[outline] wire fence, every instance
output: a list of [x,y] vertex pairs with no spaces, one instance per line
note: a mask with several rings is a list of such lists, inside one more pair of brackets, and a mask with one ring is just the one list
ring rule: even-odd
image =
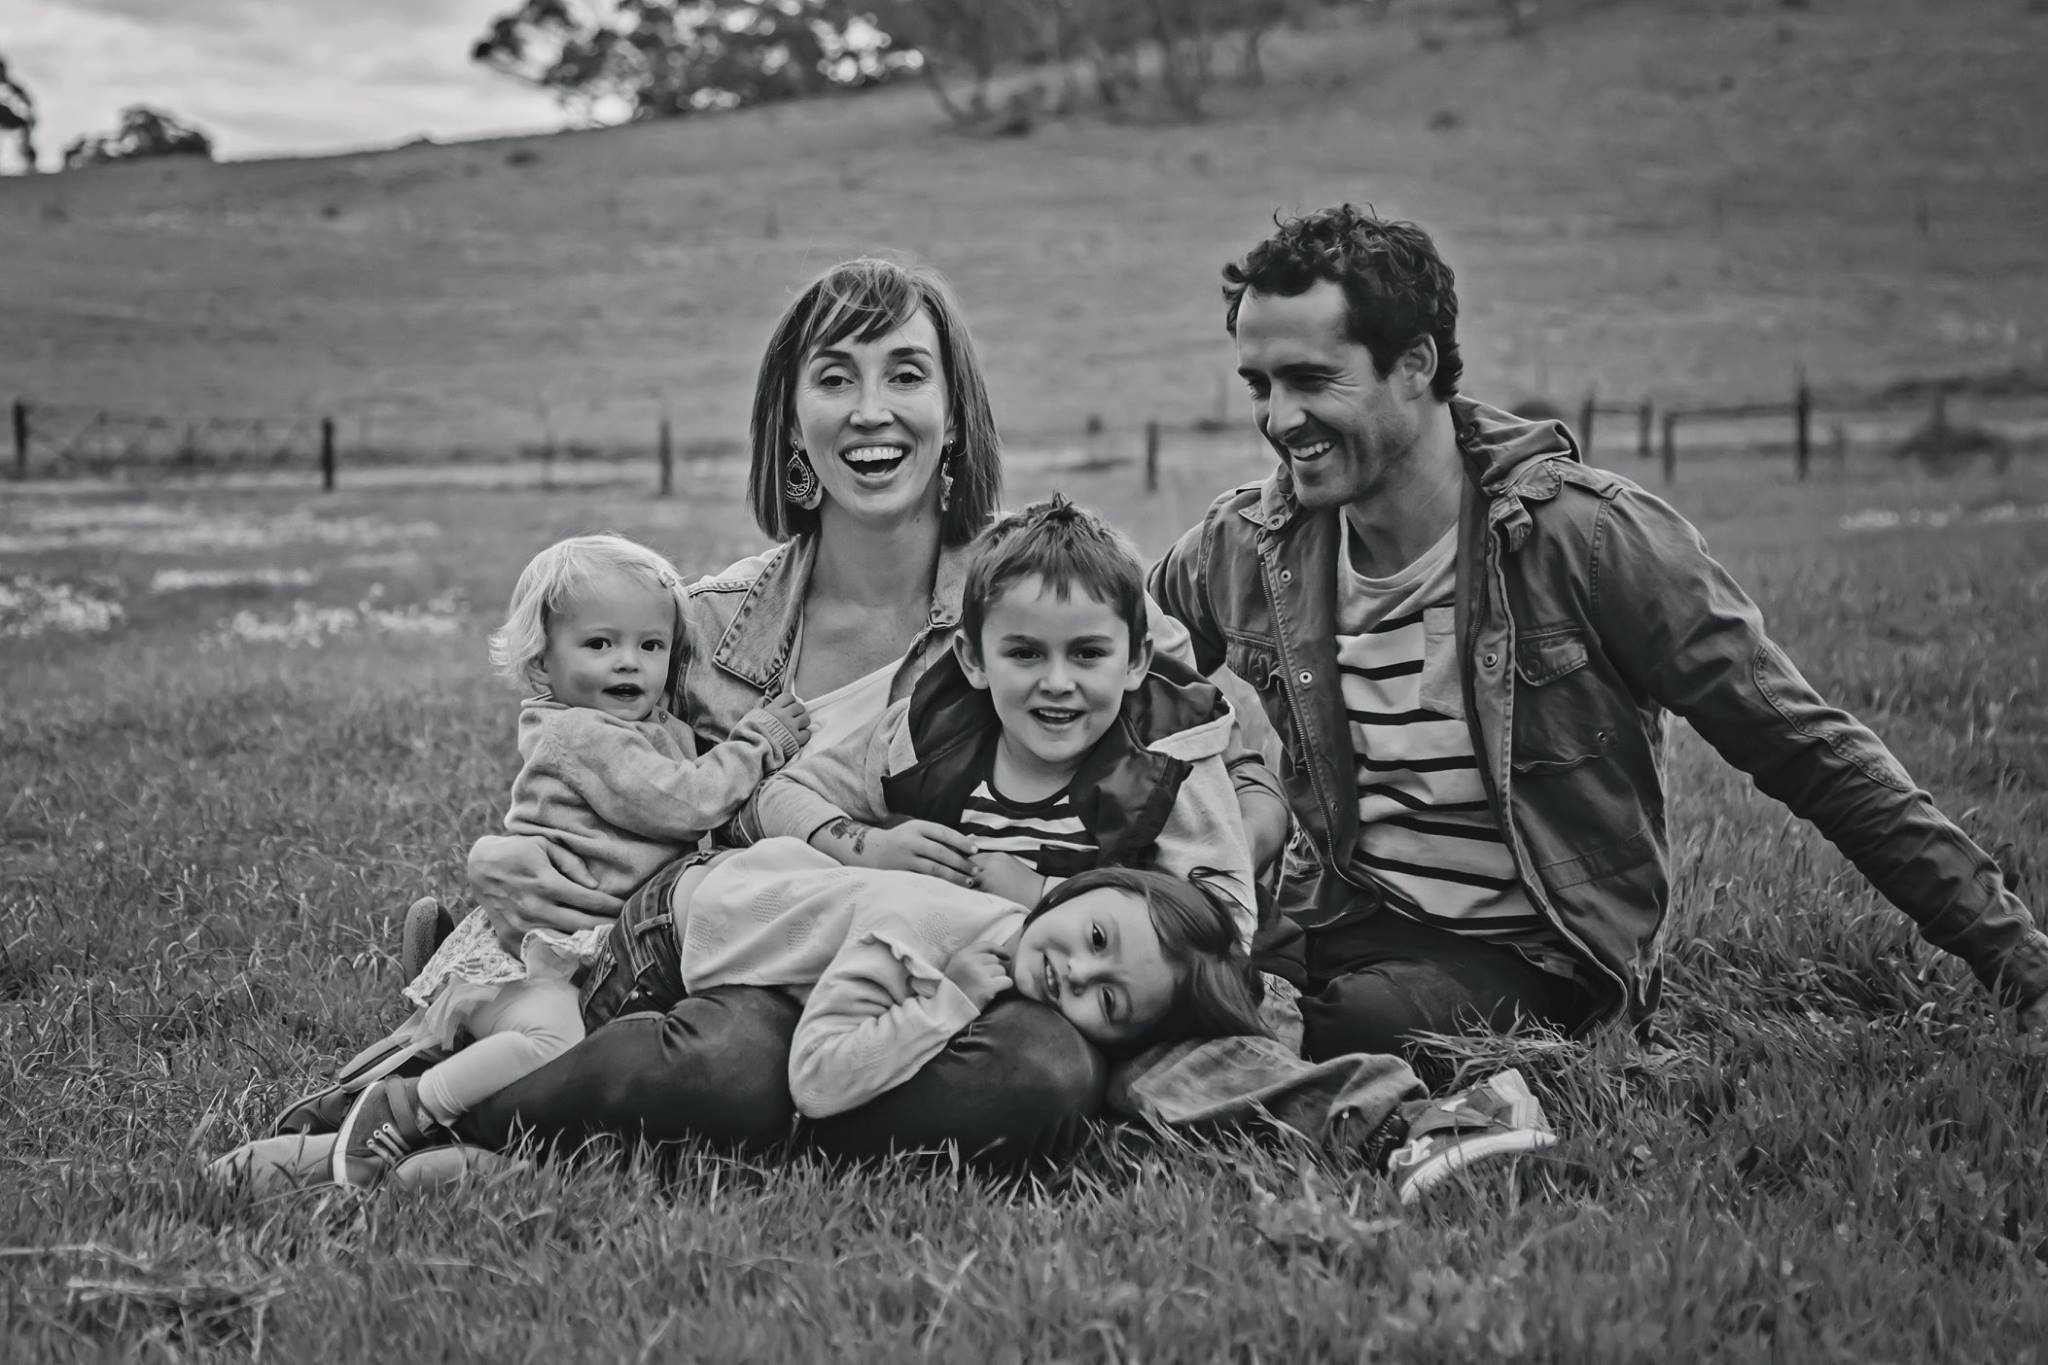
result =
[[[16,480],[218,478],[334,489],[342,478],[385,486],[514,482],[542,487],[651,482],[657,494],[730,491],[746,448],[738,441],[691,440],[679,447],[667,417],[650,418],[644,440],[579,441],[567,435],[509,448],[401,444],[388,421],[378,421],[382,441],[369,441],[370,421],[347,414],[233,416],[150,413],[18,399],[11,404],[12,471]],[[1780,397],[1732,403],[1625,400],[1588,391],[1575,406],[1530,401],[1516,407],[1524,416],[1565,421],[1589,460],[1619,468],[1654,460],[1665,484],[1679,480],[1682,465],[1709,455],[1778,460],[1796,479],[1840,474],[1852,456],[1879,452],[1935,470],[1982,459],[2001,471],[2017,456],[2048,448],[2048,383],[2004,375],[1999,383],[1907,382],[1873,394],[1815,389],[1800,375]],[[1144,491],[1157,492],[1163,459],[1222,454],[1264,461],[1268,452],[1246,415],[1232,416],[1220,410],[1191,420],[1151,420],[1130,428],[1110,428],[1093,416],[1075,429],[1006,434],[1006,465],[1024,470],[1141,467]]]

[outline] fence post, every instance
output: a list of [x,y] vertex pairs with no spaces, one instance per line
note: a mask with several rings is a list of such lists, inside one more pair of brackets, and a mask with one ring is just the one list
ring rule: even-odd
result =
[[671,428],[670,420],[664,416],[659,422],[657,451],[659,470],[659,496],[668,497],[673,493],[673,466]]
[[1593,438],[1595,421],[1597,413],[1596,392],[1590,385],[1580,407],[1579,440],[1582,456],[1590,460],[1593,450]]
[[1812,398],[1803,369],[1799,374],[1794,406],[1795,428],[1795,476],[1801,482],[1808,478],[1811,455],[1811,420]]
[[1664,483],[1669,484],[1675,482],[1676,465],[1675,429],[1679,413],[1668,410],[1663,414],[1662,431],[1662,472]]
[[28,404],[23,400],[16,399],[12,406],[12,427],[15,461],[15,473],[17,480],[26,480],[28,471],[28,453],[29,431]]
[[1647,460],[1652,457],[1653,405],[1647,400],[1641,404],[1638,414],[1638,454],[1641,459]]
[[320,427],[320,458],[323,492],[333,492],[336,484],[336,456],[335,423],[331,417],[322,417]]
[[1158,466],[1160,443],[1160,424],[1156,419],[1147,421],[1146,430],[1145,469],[1145,488],[1148,493],[1156,492],[1158,485]]

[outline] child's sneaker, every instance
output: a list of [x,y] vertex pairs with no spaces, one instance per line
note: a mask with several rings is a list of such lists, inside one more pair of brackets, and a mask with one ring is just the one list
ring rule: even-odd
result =
[[369,1085],[349,1110],[337,1134],[332,1161],[333,1180],[340,1185],[370,1186],[378,1183],[389,1170],[411,1154],[452,1140],[450,1132],[428,1116],[418,1103],[416,1079],[392,1078]]
[[403,922],[400,959],[403,981],[410,983],[419,977],[441,943],[455,928],[454,918],[433,896],[419,898],[409,907]]
[[393,1075],[418,1075],[438,1057],[403,1030],[378,1041],[359,1053],[340,1069],[334,1080],[293,1100],[281,1110],[271,1127],[272,1134],[282,1136],[336,1133],[361,1091],[374,1082]]
[[1461,1093],[1432,1104],[1410,1121],[1407,1141],[1389,1158],[1387,1169],[1403,1204],[1411,1203],[1455,1173],[1487,1158],[1536,1151],[1553,1146],[1557,1141],[1539,1103],[1518,1071],[1510,1068]]

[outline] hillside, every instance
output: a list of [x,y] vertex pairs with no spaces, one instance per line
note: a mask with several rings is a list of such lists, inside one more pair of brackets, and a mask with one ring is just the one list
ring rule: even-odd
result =
[[554,434],[596,441],[642,438],[665,403],[687,442],[738,438],[760,342],[794,283],[841,255],[883,248],[933,261],[956,280],[990,367],[999,415],[1015,434],[1071,429],[1093,412],[1115,426],[1237,405],[1216,295],[1216,267],[1258,237],[1273,211],[1357,198],[1433,227],[1461,275],[1471,390],[1503,397],[1580,391],[1740,397],[1780,391],[1798,363],[1827,385],[2048,362],[2048,95],[2037,71],[2048,19],[2026,0],[1656,4],[1625,0],[1559,17],[1524,43],[1444,21],[1418,1],[1378,24],[1339,15],[1272,42],[1264,90],[1224,89],[1198,127],[1049,124],[1029,139],[973,140],[949,132],[918,89],[671,124],[300,161],[135,167],[0,182],[0,396],[174,413],[335,411],[346,438],[428,448],[498,449]]

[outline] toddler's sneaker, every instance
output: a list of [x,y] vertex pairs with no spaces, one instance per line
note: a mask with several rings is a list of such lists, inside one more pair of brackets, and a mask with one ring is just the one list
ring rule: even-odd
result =
[[1411,1203],[1458,1171],[1490,1158],[1546,1149],[1558,1142],[1538,1102],[1517,1070],[1507,1069],[1458,1094],[1431,1104],[1409,1122],[1407,1140],[1390,1157],[1386,1168],[1403,1204]]
[[332,1161],[333,1180],[340,1185],[368,1186],[377,1184],[394,1166],[413,1153],[452,1141],[451,1132],[429,1117],[417,1102],[418,1081],[410,1078],[393,1078],[370,1084],[350,1108],[337,1134]]
[[417,1075],[438,1058],[402,1030],[371,1045],[344,1065],[333,1080],[295,1099],[282,1110],[272,1124],[271,1133],[278,1136],[331,1134],[337,1131],[362,1090],[369,1085],[391,1075]]
[[403,980],[409,984],[422,973],[442,941],[454,930],[454,917],[432,896],[418,898],[409,908],[403,922],[400,959]]

